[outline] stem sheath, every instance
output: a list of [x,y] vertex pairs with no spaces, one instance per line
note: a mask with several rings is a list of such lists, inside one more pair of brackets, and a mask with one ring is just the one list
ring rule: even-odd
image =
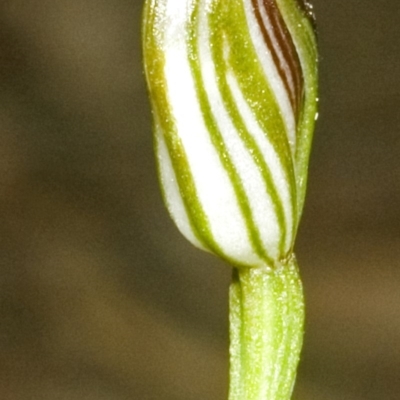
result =
[[289,400],[293,389],[300,352],[302,344],[304,319],[304,304],[302,287],[294,255],[283,263],[273,267],[241,269],[235,269],[230,290],[230,379],[229,400]]

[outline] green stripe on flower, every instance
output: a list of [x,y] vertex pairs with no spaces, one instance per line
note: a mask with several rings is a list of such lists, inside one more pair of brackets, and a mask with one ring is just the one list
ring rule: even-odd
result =
[[[147,23],[143,32],[143,37],[149,83],[149,88],[154,113],[155,125],[155,145],[158,156],[158,165],[160,177],[162,177],[162,169],[168,167],[168,161],[171,161],[171,175],[162,179],[162,185],[164,197],[169,210],[172,212],[177,200],[181,199],[183,208],[179,210],[182,214],[181,218],[183,222],[179,223],[178,215],[174,212],[177,218],[178,226],[183,230],[185,223],[190,226],[184,230],[187,236],[191,232],[193,236],[189,238],[195,245],[203,249],[216,252],[220,251],[211,234],[207,218],[198,199],[195,186],[185,151],[178,134],[168,99],[166,78],[164,73],[165,63],[164,53],[160,45],[158,31],[160,24],[158,20],[162,15],[158,8],[157,0],[147,1],[144,13]],[[165,182],[169,179],[176,180],[178,194],[173,195],[174,189]],[[166,148],[165,156],[160,158],[162,146]]]

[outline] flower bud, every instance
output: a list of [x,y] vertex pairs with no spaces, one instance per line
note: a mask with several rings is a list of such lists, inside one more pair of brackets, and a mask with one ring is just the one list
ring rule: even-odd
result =
[[219,255],[236,267],[274,266],[277,261],[287,257],[291,254],[304,200],[308,160],[316,110],[316,46],[309,5],[302,0],[146,0],[143,37],[146,74],[152,103],[155,126],[155,144],[160,180],[166,205],[179,230],[196,246]]

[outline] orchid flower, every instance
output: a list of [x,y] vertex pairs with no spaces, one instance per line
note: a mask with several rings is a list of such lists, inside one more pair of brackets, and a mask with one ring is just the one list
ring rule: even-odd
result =
[[310,147],[317,113],[317,56],[312,6],[304,0],[147,0],[145,4],[143,36],[145,68],[154,117],[155,149],[163,196],[168,210],[177,227],[187,239],[197,247],[219,256],[233,267],[233,278],[230,290],[230,400],[289,400],[292,391],[302,342],[304,313],[302,288],[294,252],[294,243],[304,203]]

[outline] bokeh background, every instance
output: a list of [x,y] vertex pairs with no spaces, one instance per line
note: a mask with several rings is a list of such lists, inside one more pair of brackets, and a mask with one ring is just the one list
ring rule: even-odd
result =
[[[0,400],[174,400],[227,399],[228,323],[227,298],[231,269],[218,260],[191,247],[176,230],[164,209],[158,188],[152,151],[151,120],[141,60],[140,31],[142,0],[0,0]],[[307,316],[305,343],[294,400],[398,400],[400,396],[400,112],[400,8],[397,0],[330,1],[314,0],[317,17],[321,58],[320,114],[311,161],[308,197],[297,246],[306,294]]]

